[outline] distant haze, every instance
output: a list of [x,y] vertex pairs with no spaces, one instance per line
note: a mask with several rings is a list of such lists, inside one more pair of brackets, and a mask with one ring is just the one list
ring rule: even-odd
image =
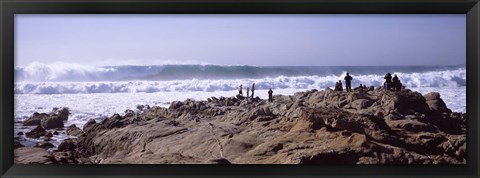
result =
[[451,65],[466,64],[466,19],[464,14],[444,15],[294,15],[134,15],[55,15],[21,14],[15,16],[15,66],[26,66],[34,62],[49,64],[58,62],[97,66],[112,65],[141,65],[186,64],[249,65],[260,66],[362,66],[391,65]]

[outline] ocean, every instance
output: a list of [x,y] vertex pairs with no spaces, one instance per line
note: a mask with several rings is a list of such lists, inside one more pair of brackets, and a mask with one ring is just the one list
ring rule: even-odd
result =
[[[53,107],[69,107],[71,114],[65,126],[75,124],[81,128],[90,118],[99,121],[116,113],[123,113],[126,109],[136,110],[137,105],[144,105],[168,107],[172,101],[189,99],[204,100],[213,96],[218,97],[223,96],[228,97],[237,95],[239,85],[243,85],[243,92],[254,83],[256,90],[255,95],[265,99],[269,88],[273,89],[274,95],[278,94],[291,95],[299,91],[304,91],[312,89],[322,90],[327,87],[333,88],[336,81],[342,80],[348,71],[353,78],[352,89],[360,84],[377,87],[383,84],[385,74],[389,72],[398,76],[404,86],[420,93],[438,92],[449,108],[456,112],[466,112],[466,65],[448,66],[282,66],[246,66],[234,65],[230,66],[210,65],[168,65],[146,66],[105,66],[97,67],[74,64],[60,63],[49,64],[33,63],[28,66],[15,68],[14,105],[15,134],[28,131],[33,127],[23,127],[20,122],[26,119],[35,112],[50,112]],[[53,138],[53,144],[57,146],[64,137],[60,135]],[[37,140],[27,139],[21,144],[32,145]]]

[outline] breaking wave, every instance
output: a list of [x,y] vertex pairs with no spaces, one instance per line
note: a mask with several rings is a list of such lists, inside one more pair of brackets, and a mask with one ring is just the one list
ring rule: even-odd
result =
[[[288,80],[303,80],[299,78],[308,78],[316,81],[320,84],[323,82],[328,82],[328,79],[340,76],[348,72],[355,76],[364,76],[375,75],[382,76],[387,72],[400,74],[408,74],[413,76],[408,80],[422,80],[422,78],[443,78],[436,82],[444,82],[444,80],[458,80],[458,84],[464,80],[465,66],[302,66],[261,67],[255,66],[237,65],[231,66],[209,65],[169,65],[135,66],[128,65],[120,66],[101,66],[97,67],[68,63],[56,63],[50,64],[36,63],[32,63],[28,66],[15,68],[15,82],[87,82],[110,81],[136,81],[140,80],[153,81],[165,81],[188,80],[196,79],[201,80],[221,80],[254,79],[259,80],[269,78],[277,79],[279,80],[289,78]],[[434,74],[440,74],[440,76],[435,77]],[[413,75],[418,74],[417,79]]]
[[[67,93],[71,94],[76,93],[136,93],[140,92],[147,93],[175,91],[204,91],[208,92],[237,90],[238,86],[242,84],[244,89],[254,83],[257,90],[272,88],[275,89],[285,89],[289,88],[296,89],[322,89],[326,87],[333,87],[336,81],[342,80],[345,75],[346,71],[342,71],[338,74],[331,73],[327,75],[303,75],[297,76],[281,75],[273,77],[254,78],[222,79],[202,79],[199,77],[192,79],[160,80],[142,80],[120,81],[61,81],[42,81],[44,82],[16,81],[14,89],[15,94],[62,94]],[[439,70],[434,70],[423,72],[407,72],[413,69],[404,69],[404,72],[396,72],[392,69],[392,74],[397,74],[403,84],[407,87],[457,87],[466,86],[466,71],[464,67],[451,69]],[[368,86],[381,86],[383,83],[383,78],[384,74],[375,74],[375,70],[370,74],[357,74],[352,70],[348,70],[353,76],[352,86],[355,87],[361,84],[365,84]],[[79,73],[63,74],[58,75],[82,76],[86,76],[92,72],[103,73],[107,74],[118,69],[118,67],[114,69],[102,68],[104,70],[87,68],[83,74]],[[156,73],[152,71],[159,69],[153,69],[142,72],[146,73]],[[132,77],[134,75],[127,75]]]

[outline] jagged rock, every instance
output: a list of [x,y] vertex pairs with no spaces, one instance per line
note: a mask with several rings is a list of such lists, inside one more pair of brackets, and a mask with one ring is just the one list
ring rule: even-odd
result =
[[424,96],[428,105],[430,109],[430,110],[438,112],[444,112],[449,113],[449,114],[453,112],[449,109],[447,107],[443,100],[440,98],[440,94],[436,92],[433,92],[429,93]]
[[83,134],[83,131],[79,128],[75,126],[77,125],[72,124],[74,125],[70,125],[67,129],[67,134],[70,135],[75,136],[79,136]]
[[32,116],[23,122],[23,125],[28,126],[36,126],[41,125],[43,128],[48,129],[63,128],[63,122],[67,120],[68,120],[69,110],[68,108],[53,108],[52,112],[47,114],[48,113],[39,113],[35,112]]
[[[388,92],[370,87],[368,91],[341,92],[328,89],[321,91],[313,90],[296,93],[292,96],[274,95],[274,102],[267,102],[261,98],[223,97],[212,97],[204,101],[185,100],[172,102],[168,108],[152,107],[127,116],[123,116],[116,114],[98,123],[93,120],[88,121],[83,128],[85,134],[78,136],[78,142],[71,141],[61,145],[64,152],[75,152],[94,163],[102,164],[129,163],[191,163],[226,164],[230,163],[279,164],[330,164],[334,163],[345,164],[422,164],[426,163],[441,164],[464,164],[466,159],[466,115],[461,113],[439,113],[434,111],[427,102],[433,98],[437,101],[439,96],[423,96],[419,93],[405,89],[399,92]],[[70,163],[66,158],[58,162]]]
[[35,112],[33,115],[23,122],[23,125],[26,126],[36,126],[40,125],[42,120],[48,117],[49,115],[45,113],[39,113]]
[[53,115],[54,116],[49,116],[41,120],[41,126],[46,129],[52,129],[59,128],[63,128],[64,126],[63,121],[64,123],[64,118],[59,116]]
[[40,126],[37,126],[37,127],[33,129],[29,132],[25,133],[26,137],[33,138],[39,138],[39,137],[47,135],[48,133],[45,129]]
[[77,147],[76,143],[73,140],[69,139],[65,139],[58,147],[58,151],[74,151]]
[[61,108],[53,108],[52,112],[55,116],[56,115],[64,121],[67,121],[68,119],[68,117],[70,113],[69,108],[63,107]]
[[98,130],[98,125],[94,119],[89,119],[91,120],[87,121],[87,124],[86,122],[83,128],[83,131],[87,133],[94,132],[92,131]]

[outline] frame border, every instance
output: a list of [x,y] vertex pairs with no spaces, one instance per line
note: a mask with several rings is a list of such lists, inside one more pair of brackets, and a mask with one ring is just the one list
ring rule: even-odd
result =
[[[0,117],[0,173],[1,177],[144,177],[333,177],[350,177],[354,176],[363,177],[380,176],[423,177],[427,176],[436,177],[479,177],[479,140],[478,129],[480,129],[478,108],[480,99],[478,86],[480,65],[479,59],[480,25],[480,5],[479,0],[438,0],[434,2],[430,0],[289,0],[263,0],[257,1],[219,0],[94,0],[4,0],[0,2],[1,41],[0,46],[1,61],[0,84]],[[467,156],[467,165],[321,165],[185,165],[17,165],[13,164],[13,119],[14,57],[14,14],[150,14],[152,13],[167,14],[297,14],[448,14],[466,14],[467,29],[467,57],[466,61],[467,69]]]

